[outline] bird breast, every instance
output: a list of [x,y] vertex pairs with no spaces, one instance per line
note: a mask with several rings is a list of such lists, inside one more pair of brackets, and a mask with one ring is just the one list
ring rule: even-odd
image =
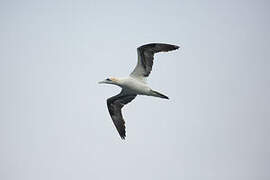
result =
[[122,83],[122,87],[127,90],[132,92],[136,94],[142,94],[147,95],[149,93],[150,89],[146,84],[147,83],[141,82],[141,81],[131,77],[125,79],[123,79]]

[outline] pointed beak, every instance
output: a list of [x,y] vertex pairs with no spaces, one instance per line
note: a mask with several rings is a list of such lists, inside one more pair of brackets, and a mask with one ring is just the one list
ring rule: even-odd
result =
[[108,82],[106,79],[104,80],[97,83],[99,84],[107,84]]
[[106,83],[104,82],[106,81],[102,81],[98,82],[98,84]]

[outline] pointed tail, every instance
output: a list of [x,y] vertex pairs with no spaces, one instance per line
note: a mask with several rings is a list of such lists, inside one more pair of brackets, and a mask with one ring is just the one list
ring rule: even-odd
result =
[[165,99],[169,99],[169,97],[167,97],[167,96],[160,93],[156,91],[152,90],[151,89],[151,94],[156,97],[164,98]]

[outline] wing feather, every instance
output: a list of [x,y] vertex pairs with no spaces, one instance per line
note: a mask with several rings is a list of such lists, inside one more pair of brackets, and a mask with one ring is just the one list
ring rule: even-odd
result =
[[123,118],[121,109],[127,104],[133,100],[136,96],[136,94],[125,94],[121,93],[108,99],[107,100],[107,105],[110,115],[117,130],[119,134],[122,139],[125,139],[126,135],[125,126],[125,122]]
[[148,77],[151,72],[153,64],[154,56],[155,53],[162,52],[166,52],[178,49],[179,47],[179,46],[167,44],[157,43],[150,43],[152,44],[147,44],[139,47],[137,48],[138,60],[136,67],[130,75],[134,77],[141,78],[143,78]]

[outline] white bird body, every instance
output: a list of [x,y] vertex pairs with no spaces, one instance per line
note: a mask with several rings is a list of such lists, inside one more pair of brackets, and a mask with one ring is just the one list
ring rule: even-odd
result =
[[122,78],[118,78],[119,82],[119,86],[123,88],[124,89],[129,93],[139,94],[140,95],[150,95],[151,89],[151,88],[147,86],[146,82],[140,80],[130,76],[128,77]]
[[168,97],[158,92],[153,90],[147,85],[146,81],[146,77],[148,77],[151,72],[154,58],[154,54],[160,52],[165,52],[175,50],[179,48],[178,46],[167,44],[155,43],[151,43],[153,44],[148,44],[141,46],[137,49],[138,57],[138,61],[136,67],[128,77],[120,78],[109,78],[99,83],[113,84],[121,87],[122,91],[117,95],[107,99],[107,103],[108,109],[114,124],[118,132],[122,139],[125,139],[126,135],[125,126],[125,122],[123,118],[121,110],[123,106],[127,104],[133,100],[137,95],[144,95],[158,97],[166,99],[170,99]]

